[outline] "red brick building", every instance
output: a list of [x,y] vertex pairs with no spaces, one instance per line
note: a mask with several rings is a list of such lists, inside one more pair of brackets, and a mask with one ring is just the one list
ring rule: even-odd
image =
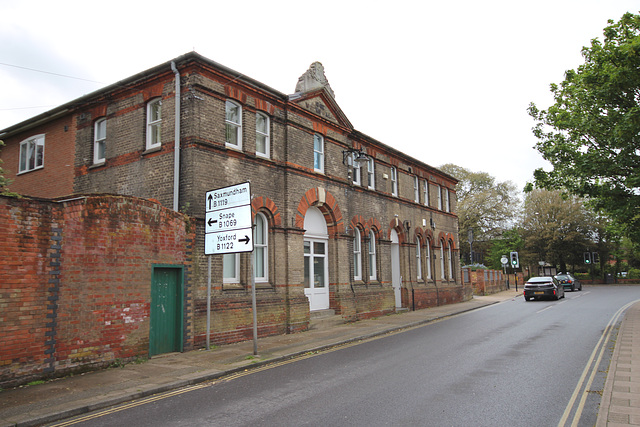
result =
[[400,309],[418,309],[470,299],[472,290],[461,281],[454,178],[355,129],[339,107],[320,63],[314,63],[299,79],[294,94],[288,95],[192,52],[0,131],[6,146],[1,153],[7,178],[14,180],[9,190],[25,195],[49,198],[97,193],[123,195],[155,200],[164,206],[190,215],[195,226],[194,262],[179,302],[181,311],[188,312],[185,301],[192,299],[193,324],[188,332],[183,324],[176,327],[197,346],[204,345],[206,330],[208,259],[204,252],[205,193],[209,190],[250,181],[255,252],[212,256],[212,343],[226,343],[251,338],[252,324],[249,265],[254,256],[259,335],[303,331],[309,326],[310,312],[335,313],[347,321],[382,315]]

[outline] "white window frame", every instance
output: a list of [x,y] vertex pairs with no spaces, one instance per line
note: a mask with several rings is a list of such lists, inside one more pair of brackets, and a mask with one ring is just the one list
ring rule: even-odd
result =
[[377,271],[376,248],[376,241],[375,234],[372,230],[369,233],[368,256],[369,254],[369,278],[371,282],[377,280]]
[[20,143],[19,164],[19,173],[24,173],[43,168],[44,164],[45,134],[41,134],[30,137]]
[[391,167],[390,171],[391,179],[391,192],[392,196],[397,197],[398,195],[398,176],[396,167]]
[[453,258],[452,245],[450,241],[447,249],[448,259],[448,275],[449,279],[453,279]]
[[431,264],[431,250],[430,245],[431,247],[430,241],[428,238],[426,241],[426,246],[425,244],[426,249],[425,254],[427,274],[426,277],[429,279],[433,278],[432,277]]
[[444,188],[444,195],[445,193],[444,202],[444,207],[446,212],[450,212],[450,201],[449,192],[448,188]]
[[[239,104],[228,99],[225,103],[225,146],[235,149],[242,150],[242,112],[242,106]],[[238,116],[238,121],[236,122],[229,118],[229,109],[233,107],[237,108]],[[230,134],[235,134],[236,143],[230,142],[228,138]]]
[[425,206],[429,206],[429,185],[428,180],[425,180],[424,183],[424,204]]
[[361,241],[361,235],[360,230],[356,227],[354,230],[353,246],[354,266],[354,274],[353,278],[357,281],[362,281],[362,264]]
[[438,187],[438,201],[437,199],[438,206],[437,204],[438,210],[442,210],[443,208],[442,192],[442,188],[439,184]]
[[324,173],[324,137],[321,135],[316,133],[314,136],[314,144],[313,148],[314,150],[314,155],[313,159],[314,163],[314,171]]
[[[239,283],[240,259],[239,253],[234,253],[230,254],[223,254],[223,283]],[[227,264],[231,262],[233,259],[233,265],[230,272]]]
[[[146,139],[146,149],[156,148],[161,146],[161,134],[162,112],[162,98],[151,99],[147,104],[147,116]],[[153,110],[155,106],[159,106],[158,117],[154,117]]]
[[422,263],[420,239],[416,236],[415,240],[416,246],[416,251],[415,256],[416,254],[416,276],[417,280],[422,280]]
[[368,188],[374,190],[375,188],[375,162],[373,158],[369,157],[367,164],[367,172]]
[[415,203],[419,203],[419,178],[416,176],[413,177],[414,181],[414,199]]
[[[254,274],[256,282],[268,282],[269,272],[269,266],[268,259],[269,261],[268,242],[268,222],[265,215],[259,212],[255,214],[254,231],[254,249],[253,254],[255,259],[254,266]],[[259,265],[258,259],[259,257],[263,267],[262,275],[258,275],[258,270],[257,266]],[[258,233],[261,231],[260,236]]]
[[[97,164],[105,162],[106,140],[106,126],[107,122],[106,118],[102,118],[97,120],[94,124],[94,128],[93,163]],[[100,156],[100,152],[102,152],[102,156]]]
[[[261,157],[270,158],[270,120],[268,116],[262,113],[258,112],[256,114],[256,155]],[[264,148],[264,152],[258,151],[258,139],[263,137],[265,146]],[[260,130],[258,127],[258,119],[263,118],[266,130]]]
[[441,241],[440,253],[441,277],[442,281],[446,279],[445,273],[446,275],[445,268],[445,256],[444,245],[444,241]]
[[353,170],[353,184],[356,185],[361,186],[362,184],[362,168],[360,163],[355,161],[356,157],[356,153],[352,153],[350,160]]

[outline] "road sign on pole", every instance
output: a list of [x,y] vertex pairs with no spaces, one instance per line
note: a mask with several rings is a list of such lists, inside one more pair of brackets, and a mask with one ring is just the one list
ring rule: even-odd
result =
[[251,197],[250,186],[248,182],[206,192],[205,201],[206,210],[205,215],[205,255],[222,254],[227,254],[253,251],[253,238],[251,218]]
[[[253,251],[253,237],[251,215],[251,197],[250,184],[248,182],[208,191],[205,197],[205,255],[228,254]],[[250,274],[252,278],[253,337],[254,343],[254,355],[257,355],[257,324],[255,282],[253,271],[254,257],[252,261]],[[209,257],[209,269],[207,303],[207,350],[209,350],[210,328],[211,268],[211,257]]]

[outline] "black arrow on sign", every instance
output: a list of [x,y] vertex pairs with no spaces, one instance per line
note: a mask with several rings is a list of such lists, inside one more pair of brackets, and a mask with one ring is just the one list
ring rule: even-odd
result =
[[211,206],[213,198],[211,194],[209,194],[208,201],[209,205],[209,209],[210,209],[213,207]]
[[213,220],[215,219],[211,218],[208,220],[208,224],[210,227],[214,224],[218,222],[218,220]]
[[245,242],[245,245],[249,243],[250,239],[246,234],[244,239],[240,239],[237,241],[241,242]]

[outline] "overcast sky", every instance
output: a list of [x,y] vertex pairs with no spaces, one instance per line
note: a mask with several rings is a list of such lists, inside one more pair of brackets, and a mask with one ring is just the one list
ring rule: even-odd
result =
[[340,107],[357,130],[435,167],[450,162],[474,171],[487,172],[499,181],[513,181],[520,190],[532,177],[533,169],[547,165],[533,147],[536,141],[531,132],[534,122],[526,112],[530,101],[545,109],[553,102],[548,85],[563,81],[565,71],[584,63],[580,49],[601,36],[608,19],[618,20],[625,12],[640,13],[639,0],[541,0],[526,2],[510,0],[412,1],[343,0],[305,1],[156,1],[116,0],[101,4],[80,0],[0,0],[0,130],[193,50],[209,58],[286,94],[293,93],[298,79],[314,61],[320,61]]

